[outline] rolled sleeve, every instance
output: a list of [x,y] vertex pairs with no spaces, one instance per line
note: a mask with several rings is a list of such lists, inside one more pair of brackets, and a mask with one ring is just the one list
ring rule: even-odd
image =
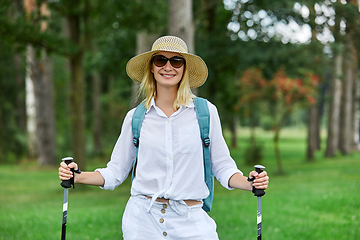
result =
[[105,181],[104,187],[100,186],[101,189],[108,190],[114,190],[116,188],[116,184],[115,177],[111,170],[110,170],[106,168],[101,168],[94,170],[100,172]]
[[232,176],[237,173],[240,173],[242,175],[244,174],[238,169],[230,169],[228,170],[224,173],[223,174],[221,177],[222,178],[217,178],[218,180],[221,184],[223,186],[229,190],[233,190],[234,188],[229,186],[229,181]]

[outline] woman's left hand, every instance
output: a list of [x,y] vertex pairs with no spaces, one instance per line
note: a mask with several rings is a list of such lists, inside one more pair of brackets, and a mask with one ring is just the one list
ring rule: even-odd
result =
[[249,175],[249,179],[250,178],[256,177],[255,178],[253,182],[253,186],[258,189],[267,189],[269,182],[269,178],[266,171],[264,171],[259,174],[255,171],[251,171]]

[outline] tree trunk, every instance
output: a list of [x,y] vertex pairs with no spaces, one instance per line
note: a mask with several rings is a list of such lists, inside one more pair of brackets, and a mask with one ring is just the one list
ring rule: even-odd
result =
[[[71,105],[72,139],[72,148],[74,161],[76,161],[82,169],[86,169],[85,136],[85,99],[84,95],[85,89],[84,77],[83,68],[83,48],[74,55],[70,56],[71,85],[70,96]],[[70,38],[74,44],[78,46],[82,46],[81,43],[80,15],[71,14],[67,17],[69,24],[69,28]],[[79,7],[79,1],[72,1],[75,7]]]
[[[327,138],[327,142],[325,154],[325,157],[334,157],[339,149],[340,127],[340,112],[342,95],[342,91],[343,85],[342,86],[343,70],[343,50],[342,35],[340,32],[340,28],[342,17],[340,14],[335,14],[335,24],[332,30],[335,40],[338,44],[333,47],[334,56],[333,67],[332,76],[330,80],[330,88],[329,97],[330,99],[329,104],[329,108]],[[341,0],[336,1],[341,4]]]
[[34,48],[29,44],[27,48],[26,67],[26,76],[25,80],[26,86],[26,107],[27,121],[28,143],[28,154],[30,158],[37,158],[38,154],[38,147],[36,133],[36,116],[35,99],[34,84],[31,78],[32,73],[33,69],[32,69],[35,64],[35,55]]
[[[32,46],[28,46],[27,55],[27,74],[26,78],[27,100],[28,123],[29,135],[29,150],[30,156],[34,156],[34,154],[38,153],[38,164],[41,165],[49,164],[54,165],[56,164],[55,153],[55,117],[53,99],[53,84],[51,62],[45,51],[41,49],[36,52]],[[32,13],[36,12],[37,8],[36,1],[30,0],[26,0],[24,3],[24,7],[31,22]],[[49,17],[50,13],[45,2],[40,5],[40,13],[41,17]],[[39,26],[42,32],[47,30],[47,23],[45,20],[41,20]]]
[[341,78],[342,74],[342,54],[338,54],[334,57],[335,61],[335,74],[331,77],[330,84],[330,90],[329,95],[330,97],[329,108],[327,136],[327,142],[325,154],[325,157],[334,157],[338,149],[339,141],[339,129],[340,125],[339,123],[340,113],[340,109],[342,86]]
[[360,150],[359,137],[359,100],[360,102],[359,95],[359,82],[357,73],[357,69],[355,67],[354,72],[355,70],[354,75],[355,76],[353,90],[353,101],[352,120],[353,122],[352,127],[352,131],[351,131],[353,134],[352,149],[356,150]]
[[41,59],[36,59],[35,62],[32,73],[32,80],[34,84],[35,99],[36,119],[36,130],[38,142],[38,148],[39,152],[38,163],[40,165],[44,165],[48,164],[52,165],[56,165],[55,152],[55,114],[53,100],[53,90],[52,67],[52,62],[43,49],[41,52]]
[[194,38],[194,33],[193,17],[192,4],[192,0],[169,0],[169,10],[168,14],[169,18],[168,23],[168,34],[179,37],[185,41],[188,47],[188,51],[191,53],[195,53]]
[[[171,35],[179,37],[185,41],[188,47],[188,52],[195,54],[195,39],[194,41],[195,30],[193,20],[193,7],[192,0],[169,0],[168,17],[168,31],[169,35]],[[193,89],[193,93],[197,95],[197,89]]]
[[[341,126],[342,128],[340,142],[340,150],[343,155],[348,155],[351,150],[352,145],[354,141],[354,132],[353,134],[354,126],[353,116],[352,112],[356,109],[353,105],[354,101],[353,89],[354,85],[357,78],[357,50],[358,32],[358,28],[359,22],[358,17],[350,14],[345,16],[346,22],[345,49],[344,71],[345,75],[343,93],[343,107],[342,122]],[[358,11],[358,0],[349,0],[347,2],[349,11]]]
[[318,117],[318,108],[315,104],[311,106],[310,107],[308,111],[308,128],[307,147],[307,152],[306,159],[309,161],[314,161],[315,159],[315,152],[317,148],[317,130],[316,132],[317,126],[317,121],[316,121]]
[[[351,118],[352,124],[351,123],[350,144],[350,148],[358,150],[359,148],[359,84],[358,79],[359,81],[358,74],[358,51],[359,45],[355,43],[359,42],[358,41],[359,31],[358,25],[359,27],[360,22],[358,14],[348,26],[349,34],[352,40],[351,54],[353,58],[353,64],[352,62],[353,72],[353,84],[352,89],[353,87],[352,96],[352,114]],[[359,12],[359,0],[349,0],[348,3],[355,9]]]
[[[307,150],[306,159],[309,161],[314,161],[315,159],[315,151],[320,148],[320,123],[319,114],[320,112],[318,104],[310,106],[308,112],[308,127],[307,146]],[[309,17],[310,19],[309,24],[311,28],[312,35],[311,40],[311,44],[315,44],[318,41],[316,37],[317,33],[316,28],[316,21],[315,23],[316,16],[316,12],[313,5],[308,5],[308,6],[310,13]],[[315,55],[314,54],[313,59],[314,63],[318,65],[320,63],[315,59],[319,58]]]
[[[154,41],[160,36],[157,34],[150,34],[145,30],[138,32],[136,38],[136,54],[140,54],[150,50]],[[132,91],[131,108],[132,108],[136,107],[142,100],[143,99],[138,99],[137,96],[139,89],[139,83],[138,83],[134,81],[132,83]]]
[[353,64],[353,76],[352,97],[352,107],[351,114],[352,112],[351,119],[352,122],[351,127],[351,131],[350,148],[355,150],[359,150],[359,99],[359,89],[358,72],[357,68],[358,64],[358,60],[357,49],[355,46],[353,49],[353,55],[354,59]]
[[351,131],[353,122],[351,116],[352,118],[352,102],[353,104],[352,95],[352,90],[354,77],[353,75],[354,71],[353,67],[354,59],[354,44],[351,38],[349,36],[346,41],[345,54],[344,63],[345,71],[344,69],[345,77],[343,83],[343,90],[341,108],[341,117],[340,132],[340,136],[339,149],[343,155],[348,155],[350,151],[351,143],[351,139],[354,137]]

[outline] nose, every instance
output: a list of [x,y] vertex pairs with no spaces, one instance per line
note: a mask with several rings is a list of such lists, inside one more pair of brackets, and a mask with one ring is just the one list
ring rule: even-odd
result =
[[170,64],[170,60],[168,60],[165,65],[164,68],[166,70],[172,70],[172,65]]

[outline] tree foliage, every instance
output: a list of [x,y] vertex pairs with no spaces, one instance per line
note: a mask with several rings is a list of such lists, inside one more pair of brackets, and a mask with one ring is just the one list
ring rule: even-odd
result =
[[[349,35],[354,40],[359,37],[359,12],[356,4],[344,3],[337,1],[321,1],[307,0],[301,1],[229,0],[225,1],[215,0],[205,1],[194,0],[195,52],[206,61],[209,71],[208,81],[199,89],[199,94],[214,103],[218,108],[224,128],[233,128],[235,120],[240,116],[240,125],[259,126],[261,117],[265,115],[280,119],[299,108],[304,108],[314,101],[320,102],[320,90],[325,88],[328,76],[333,73],[333,57]],[[49,31],[41,32],[38,25],[30,24],[20,1],[1,0],[0,9],[0,102],[0,162],[12,162],[26,154],[26,138],[24,109],[17,99],[24,101],[25,89],[23,79],[17,82],[16,72],[25,77],[25,47],[30,44],[39,49],[44,47],[54,61],[53,68],[55,91],[57,158],[72,154],[71,145],[70,101],[72,85],[68,59],[82,51],[82,65],[84,73],[85,145],[87,156],[93,156],[94,152],[91,135],[93,118],[92,111],[94,105],[92,80],[95,74],[100,75],[101,80],[100,99],[101,106],[102,136],[104,140],[104,152],[110,152],[120,130],[121,122],[130,105],[132,81],[126,76],[125,67],[128,60],[135,55],[136,33],[143,30],[162,35],[168,34],[168,1],[124,0],[120,1],[112,0],[105,1],[79,0],[76,7],[74,1],[50,1],[51,18],[47,18],[35,12],[30,16],[35,21],[48,20]],[[302,43],[277,31],[278,25],[284,26],[295,23],[299,26],[309,26],[315,40]],[[69,39],[66,29],[65,19],[76,14],[79,18],[78,29],[81,34],[79,43],[75,43]],[[323,40],[325,35],[329,30],[335,42],[330,43]],[[20,65],[13,60],[15,56],[21,57]],[[314,76],[317,76],[318,87],[314,87]],[[357,50],[359,46],[358,41],[352,41]],[[302,10],[309,10],[307,16]],[[351,34],[347,31],[352,26]]]
[[[235,107],[236,111],[242,110],[244,118],[249,118],[251,123],[255,122],[258,117],[267,115],[272,119],[272,123],[271,127],[274,132],[274,147],[278,165],[278,172],[283,173],[284,172],[282,164],[279,146],[279,133],[285,122],[294,111],[299,108],[306,108],[307,106],[315,104],[315,99],[317,92],[317,87],[319,83],[319,77],[311,72],[304,72],[301,78],[299,77],[294,79],[286,75],[284,70],[280,69],[273,75],[271,79],[266,79],[263,75],[262,71],[258,68],[250,68],[244,72],[243,76],[238,81],[239,88],[237,105]],[[252,131],[250,142],[255,143],[254,146],[256,146],[255,136],[255,132]],[[251,125],[252,129],[254,129],[255,125]]]

